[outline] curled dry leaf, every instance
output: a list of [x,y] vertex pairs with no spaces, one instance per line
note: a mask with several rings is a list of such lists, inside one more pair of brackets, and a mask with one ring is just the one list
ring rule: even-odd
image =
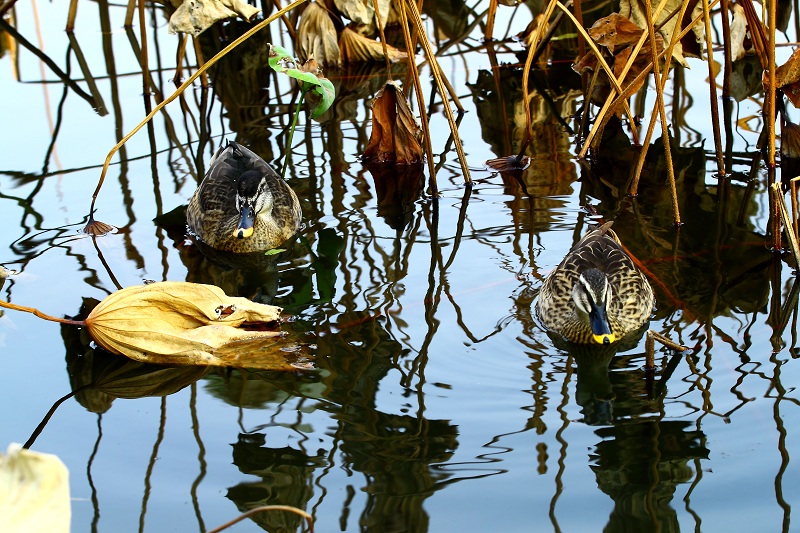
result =
[[33,532],[66,533],[70,531],[71,516],[68,471],[65,465],[57,456],[24,449],[19,444],[11,444],[6,454],[0,454],[0,523],[4,532]]
[[369,142],[363,156],[364,162],[377,163],[387,162],[401,164],[417,163],[423,160],[423,149],[421,144],[422,132],[410,108],[401,88],[397,83],[391,81],[386,83],[372,103],[372,130]]
[[617,13],[613,13],[608,16],[598,20],[595,23],[588,31],[591,38],[600,46],[604,46],[613,54],[623,48],[636,44],[644,31],[641,27],[632,22],[627,18]]
[[317,2],[311,2],[303,12],[300,19],[297,32],[297,51],[299,58],[303,61],[313,58],[321,65],[325,66],[338,64],[340,55],[337,32],[329,12]]
[[[782,90],[796,108],[800,108],[800,48],[798,48],[783,65],[778,66],[775,73],[776,88]],[[768,76],[768,72],[764,71],[763,78],[765,89],[769,89]]]
[[280,330],[275,331],[280,319],[281,308],[252,302],[244,298],[227,296],[219,287],[183,282],[162,282],[123,289],[107,297],[95,307],[86,319],[87,328],[92,338],[106,350],[148,363],[228,366],[281,370],[295,369],[292,365],[301,355],[282,350],[287,343],[280,340],[285,336]]
[[[692,32],[685,35],[673,49],[673,58],[685,67],[689,66],[684,57],[700,57],[704,40],[704,24],[702,19],[692,27]],[[678,22],[677,15],[683,3],[683,0],[667,0],[665,5],[654,24],[663,38],[665,43],[669,43]],[[659,2],[653,2],[649,0],[621,0],[619,13],[641,28],[647,28],[646,8],[643,2],[650,1],[653,11]],[[689,4],[679,27],[684,29],[696,18],[702,15],[702,3],[698,0],[689,0]],[[677,14],[670,17],[673,12]]]
[[[339,47],[341,51],[341,62],[345,64],[359,62],[384,61],[384,54],[383,45],[379,42],[373,39],[363,36],[349,28],[345,28],[339,38]],[[407,59],[408,55],[406,52],[387,44],[386,47],[390,62],[395,62]]]
[[[591,38],[599,45],[606,48],[614,57],[606,60],[611,64],[614,75],[618,80],[628,62],[635,45],[645,30],[641,28],[626,18],[616,13],[612,14],[597,21],[588,31]],[[649,66],[652,53],[648,39],[642,47],[632,64],[625,79],[619,84],[626,89],[641,72],[645,68]],[[572,68],[577,72],[582,73],[587,71],[591,72],[597,69],[598,61],[594,53],[590,51],[576,61]],[[594,102],[603,102],[611,87],[606,76],[603,72],[592,96]],[[656,48],[659,53],[664,49],[664,41],[660,34],[656,33]],[[632,91],[638,91],[645,82],[644,77],[637,86],[633,87]],[[622,109],[618,107],[614,114],[621,114]]]
[[261,10],[250,5],[246,1],[240,0],[184,0],[170,17],[168,28],[169,33],[186,33],[194,36],[198,35],[217,22],[239,16],[249,21]]
[[[373,4],[373,0],[334,0],[335,7],[346,17],[357,24],[365,26],[367,32],[377,31],[375,12]],[[389,16],[392,6],[392,0],[378,0],[378,6],[381,16],[381,26],[385,26]]]

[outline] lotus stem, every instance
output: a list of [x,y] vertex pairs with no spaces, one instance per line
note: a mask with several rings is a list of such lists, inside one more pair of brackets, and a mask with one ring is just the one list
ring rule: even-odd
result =
[[713,46],[711,30],[711,17],[708,4],[708,0],[702,0],[704,15],[706,42],[706,52],[707,56],[706,61],[708,67],[709,77],[710,104],[711,110],[712,126],[719,177],[724,177],[726,174],[723,156],[719,122],[719,110],[716,81],[713,66]]
[[[436,168],[433,157],[430,132],[428,118],[424,111],[425,109],[425,103],[424,96],[421,89],[421,83],[416,65],[408,70],[412,79],[415,91],[423,133],[427,161],[430,175],[429,181],[432,197],[438,198],[438,187],[436,179]],[[408,24],[401,24],[405,43],[410,58],[413,58],[413,54],[414,44],[408,28]],[[399,1],[401,20],[405,21],[408,20],[406,10],[406,3],[403,1]]]
[[23,306],[0,300],[0,307],[30,313],[45,320],[71,325],[82,326],[86,326],[86,322],[82,321],[66,319],[55,317],[44,313],[35,308]]
[[281,178],[285,178],[285,174],[288,166],[288,162],[291,156],[293,136],[301,109],[307,90],[301,90],[301,93],[293,117],[288,136],[284,157],[284,162],[281,169]]
[[422,37],[421,41],[430,65],[438,91],[443,101],[443,106],[448,123],[449,123],[454,143],[466,184],[472,184],[471,176],[453,113],[449,103],[446,98],[448,92],[442,80],[443,76],[439,65],[421,21],[420,14],[415,3],[410,0],[406,0],[407,5],[410,9],[412,16],[412,20],[417,29],[417,33]]
[[199,77],[203,74],[220,59],[253,35],[287,12],[306,2],[308,0],[297,0],[291,4],[260,22],[231,43],[200,67],[168,97],[160,103],[136,126],[113,147],[105,159],[98,184],[92,196],[90,207],[90,212],[94,212],[95,203],[105,179],[111,160],[116,152],[163,108],[179,96]]
[[264,506],[260,506],[249,510],[223,525],[208,531],[207,533],[218,533],[242,520],[259,513],[273,511],[284,511],[296,514],[300,516],[306,520],[308,529],[310,533],[314,533],[313,522],[312,516],[306,512],[298,508],[287,505],[268,505]]

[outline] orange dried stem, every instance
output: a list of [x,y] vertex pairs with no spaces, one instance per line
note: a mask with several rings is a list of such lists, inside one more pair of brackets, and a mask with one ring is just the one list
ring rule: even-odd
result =
[[156,106],[139,124],[119,141],[111,150],[105,159],[98,184],[92,196],[90,212],[94,212],[95,203],[105,179],[111,160],[118,150],[134,135],[143,127],[163,108],[179,96],[199,77],[203,74],[220,59],[253,35],[289,11],[308,1],[306,0],[297,0],[291,4],[260,22],[231,43],[204,64],[167,98]]
[[60,318],[51,316],[44,313],[35,308],[17,305],[0,300],[0,307],[30,313],[38,317],[49,321],[78,326],[87,326],[84,321],[73,320]]

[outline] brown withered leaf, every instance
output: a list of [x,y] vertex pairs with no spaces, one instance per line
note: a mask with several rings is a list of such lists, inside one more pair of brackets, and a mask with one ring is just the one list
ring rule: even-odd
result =
[[423,156],[422,139],[422,132],[410,108],[402,90],[396,82],[388,81],[372,102],[372,129],[370,139],[363,155],[364,162],[379,163],[389,162],[400,164],[408,164],[422,161]]
[[[776,89],[782,89],[784,93],[796,108],[800,108],[800,48],[797,48],[784,65],[778,66],[775,72]],[[765,89],[769,89],[768,76],[766,70],[763,75]]]
[[[341,53],[341,63],[346,64],[361,62],[380,61],[384,61],[384,54],[383,45],[377,41],[359,34],[346,26],[339,38],[339,46]],[[407,59],[408,54],[404,51],[387,44],[387,53],[391,62],[395,62]]]
[[598,20],[594,24],[588,31],[589,36],[599,45],[604,46],[613,54],[622,48],[633,45],[638,41],[644,30],[628,19],[622,16],[618,13],[613,13],[608,16]]
[[169,33],[186,33],[194,36],[198,35],[217,22],[239,16],[249,22],[261,9],[249,5],[245,0],[184,0],[170,17],[168,28]]
[[[652,54],[649,39],[642,47],[627,74],[621,85],[625,89],[628,84],[633,82],[643,69],[649,66]],[[629,60],[630,55],[633,51],[634,46],[629,46],[619,51],[614,60],[613,70],[615,77],[619,78],[625,66]],[[656,33],[656,46],[657,54],[664,50],[664,43],[660,34]],[[643,78],[634,91],[638,91],[645,82],[645,78]]]
[[[673,58],[684,66],[688,67],[685,57],[700,57],[704,40],[704,24],[702,20],[694,25],[691,32],[684,36],[673,48]],[[678,22],[676,15],[666,20],[673,12],[679,12],[683,0],[667,0],[666,4],[660,13],[654,25],[662,36],[665,43],[669,43]],[[650,0],[620,0],[619,13],[641,28],[647,28],[646,8],[643,2],[649,1],[654,11],[658,3]],[[702,3],[698,0],[689,0],[689,5],[681,22],[680,28],[687,27],[693,20],[702,14]]]
[[301,16],[297,31],[297,53],[302,62],[311,58],[315,59],[320,65],[326,66],[339,64],[340,52],[336,28],[329,12],[317,2],[311,2],[303,12]]
[[227,296],[222,290],[215,286],[182,282],[162,282],[123,289],[107,297],[95,307],[86,319],[87,328],[92,338],[107,351],[147,363],[225,366],[279,370],[297,369],[292,364],[302,355],[297,351],[290,353],[281,330],[275,331],[280,319],[281,308],[252,302],[244,298]]

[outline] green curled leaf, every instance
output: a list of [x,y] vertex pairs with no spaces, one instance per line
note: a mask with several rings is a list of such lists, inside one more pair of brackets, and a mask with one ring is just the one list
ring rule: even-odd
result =
[[299,68],[298,61],[283,47],[276,45],[270,45],[268,64],[275,71],[286,75],[298,81],[304,93],[311,90],[320,96],[320,101],[312,111],[312,118],[317,118],[323,114],[332,106],[335,96],[335,88],[329,80],[320,74]]

